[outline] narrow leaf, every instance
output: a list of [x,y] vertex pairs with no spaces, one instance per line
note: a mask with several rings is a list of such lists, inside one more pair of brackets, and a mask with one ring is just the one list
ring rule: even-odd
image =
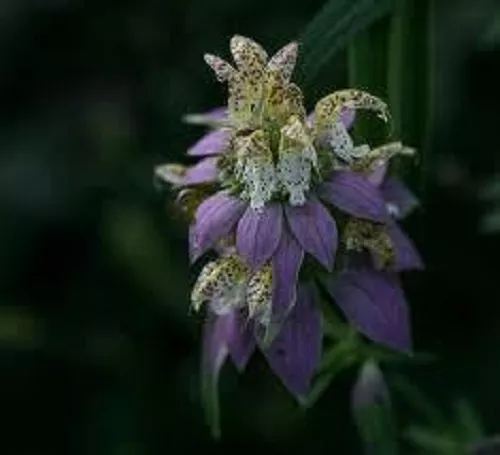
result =
[[301,38],[302,48],[302,60],[301,65],[306,82],[310,82],[322,67],[326,64],[353,39],[355,35],[361,32],[375,20],[390,12],[393,5],[393,0],[330,0],[325,6],[312,20],[306,28]]

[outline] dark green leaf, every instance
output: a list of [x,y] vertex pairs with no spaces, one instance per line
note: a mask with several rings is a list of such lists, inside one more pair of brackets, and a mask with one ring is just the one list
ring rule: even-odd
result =
[[213,439],[219,439],[221,435],[220,418],[219,396],[218,387],[218,377],[214,375],[202,374],[201,377],[201,399],[205,414],[206,421],[210,428]]
[[[390,21],[388,17],[376,21],[362,33],[354,38],[348,48],[348,66],[349,86],[364,90],[385,100],[387,99],[388,38]],[[387,141],[387,124],[374,120],[374,116],[360,111],[357,115],[354,131],[355,139],[362,143],[367,143],[373,147]]]
[[[398,2],[391,17],[391,22],[389,34],[388,79],[388,86],[389,104],[394,121],[394,133],[397,138],[406,144],[418,150],[420,159],[419,167],[411,170],[407,175],[411,187],[420,190],[421,198],[428,173],[429,157],[425,155],[429,149],[429,136],[431,120],[432,82],[433,35],[432,10],[432,0],[406,0]],[[399,174],[406,169],[399,167]]]
[[415,411],[420,413],[432,427],[444,427],[446,420],[440,409],[435,406],[421,390],[406,379],[405,377],[398,376],[389,381],[391,390],[394,390],[400,393],[402,399],[408,403]]
[[331,0],[312,20],[308,25],[301,38],[302,48],[302,59],[301,66],[306,82],[311,81],[321,68],[327,63],[357,35],[377,19],[390,12],[393,5],[393,0]]
[[458,424],[458,430],[463,440],[467,442],[473,442],[481,439],[484,435],[484,433],[480,417],[470,403],[464,399],[460,399],[455,403],[455,407]]

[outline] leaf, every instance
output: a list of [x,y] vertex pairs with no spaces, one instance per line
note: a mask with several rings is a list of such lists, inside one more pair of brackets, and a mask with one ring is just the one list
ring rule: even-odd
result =
[[480,39],[480,44],[486,49],[499,47],[500,43],[500,10],[496,9],[497,10],[492,11],[489,21],[485,28],[485,31],[482,35]]
[[406,432],[406,439],[410,441],[415,445],[423,449],[425,454],[432,453],[437,453],[445,455],[454,455],[463,454],[463,448],[460,442],[454,439],[442,431],[432,430],[418,426],[411,426]]
[[500,229],[500,209],[494,209],[482,217],[480,221],[480,231],[484,234],[492,234],[497,233]]
[[206,421],[210,428],[213,439],[220,439],[221,434],[220,419],[219,393],[218,390],[218,379],[207,375],[202,375],[201,382],[201,400],[205,415]]
[[493,201],[500,200],[500,176],[497,175],[496,177],[492,179],[481,187],[478,192],[478,197],[483,200],[488,201]]
[[304,31],[301,40],[301,50],[302,60],[300,64],[306,83],[311,81],[321,68],[326,64],[356,36],[374,21],[390,12],[393,6],[394,0],[330,0],[320,12],[313,18]]
[[408,403],[415,411],[420,413],[426,420],[429,424],[436,428],[441,428],[445,425],[446,420],[440,409],[435,406],[421,390],[402,376],[398,376],[389,381],[391,390],[395,390],[401,395],[402,399]]
[[[384,100],[387,100],[387,68],[388,62],[387,58],[388,50],[389,27],[390,19],[385,17],[376,21],[365,31],[354,38],[348,48],[348,72],[349,86],[364,90]],[[354,137],[361,143],[367,143],[372,147],[387,142],[387,123],[377,122],[360,112],[357,116],[354,128]]]
[[[430,157],[426,155],[430,151],[429,136],[432,119],[432,103],[434,86],[433,82],[434,36],[434,10],[430,0],[406,0],[397,3],[390,20],[388,66],[388,86],[389,104],[394,121],[394,134],[404,143],[417,149],[420,162],[418,168],[411,169],[407,176],[411,187],[420,189],[419,199],[422,199],[429,173]],[[403,167],[397,171],[406,171]]]
[[467,449],[467,455],[494,455],[500,453],[500,436],[494,436],[482,440],[471,445]]
[[479,440],[484,437],[484,433],[480,417],[470,403],[464,399],[460,399],[455,403],[455,407],[458,423],[458,431],[464,441],[471,442]]
[[373,404],[359,412],[356,420],[359,432],[363,440],[366,455],[395,455],[399,453],[397,441],[397,434],[391,408],[380,404]]
[[347,340],[343,343],[339,341],[332,349],[325,353],[318,374],[308,395],[302,404],[304,408],[310,408],[315,404],[327,389],[334,378],[342,371],[350,367],[360,359],[357,356],[351,340]]

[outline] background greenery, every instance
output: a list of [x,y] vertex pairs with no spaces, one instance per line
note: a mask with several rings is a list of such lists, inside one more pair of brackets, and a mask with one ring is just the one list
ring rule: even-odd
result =
[[[427,272],[404,277],[412,309],[414,341],[417,351],[433,353],[436,360],[389,366],[388,380],[403,375],[443,412],[443,418],[416,408],[421,401],[407,390],[393,386],[393,401],[405,453],[431,453],[411,425],[425,424],[440,435],[460,413],[453,406],[458,398],[466,398],[481,418],[486,434],[500,432],[500,374],[499,235],[479,229],[481,219],[490,209],[477,193],[498,171],[500,79],[500,21],[495,0],[446,0],[432,3],[432,28],[426,11],[417,8],[394,24],[384,14],[393,2],[332,0],[318,19],[324,1],[202,0],[2,0],[0,7],[0,353],[1,409],[0,452],[14,455],[77,454],[108,455],[163,454],[169,451],[237,451],[244,448],[274,452],[361,453],[361,445],[350,412],[349,395],[357,373],[355,367],[341,372],[316,406],[306,412],[299,409],[257,355],[243,377],[227,366],[221,382],[222,442],[212,441],[200,407],[199,386],[200,318],[188,313],[189,287],[197,271],[188,268],[186,228],[167,196],[155,187],[151,173],[155,164],[182,159],[186,149],[203,131],[180,123],[181,115],[219,106],[225,93],[202,62],[203,51],[227,55],[228,38],[235,32],[253,37],[272,50],[297,37],[303,37],[303,61],[298,73],[309,101],[352,82],[391,98],[403,137],[412,145],[424,146],[422,164],[407,171],[413,186],[424,199],[424,207],[405,223],[426,259]],[[400,54],[388,73],[389,86],[379,83],[387,53],[379,39],[392,39],[391,51]]]

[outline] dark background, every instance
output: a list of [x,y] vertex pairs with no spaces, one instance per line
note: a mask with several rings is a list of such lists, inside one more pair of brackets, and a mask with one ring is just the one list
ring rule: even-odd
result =
[[[360,447],[349,411],[349,394],[356,371],[343,372],[315,407],[304,414],[257,355],[243,377],[227,365],[221,384],[223,442],[214,444],[204,423],[199,394],[200,318],[188,313],[189,288],[194,272],[188,267],[186,227],[171,206],[171,199],[153,185],[153,167],[163,162],[182,160],[185,149],[202,134],[201,128],[182,124],[181,115],[221,105],[225,93],[201,60],[205,51],[227,55],[228,38],[236,33],[254,37],[272,51],[298,36],[319,9],[323,1],[247,0],[0,0],[0,416],[0,452],[13,455],[78,454],[107,455],[164,454],[170,451],[237,451],[245,448],[275,452],[359,453]],[[432,130],[425,205],[406,222],[428,264],[426,272],[405,277],[412,310],[415,349],[437,355],[435,363],[399,365],[398,369],[421,388],[448,414],[456,397],[467,397],[481,416],[488,434],[500,431],[500,338],[499,235],[482,233],[479,221],[489,208],[478,197],[478,189],[499,170],[500,48],[491,31],[495,1],[441,1],[436,38]],[[346,85],[345,53],[319,75],[313,92],[323,94]],[[395,396],[401,429],[419,417]]]

